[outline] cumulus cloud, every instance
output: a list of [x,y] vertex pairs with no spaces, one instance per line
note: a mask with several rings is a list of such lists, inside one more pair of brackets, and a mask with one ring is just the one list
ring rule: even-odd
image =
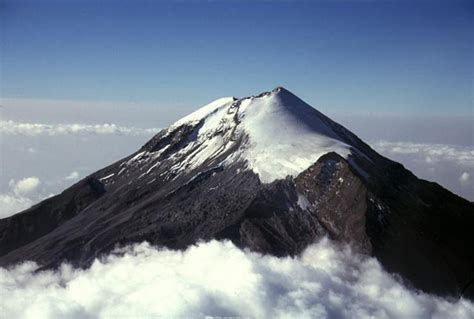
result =
[[40,182],[39,178],[32,176],[34,177],[29,177],[21,179],[18,182],[13,179],[9,181],[9,186],[17,196],[30,194],[37,190],[40,184]]
[[5,292],[0,300],[0,309],[7,318],[177,318],[200,318],[208,316],[275,318],[472,318],[474,314],[474,304],[463,299],[452,302],[406,288],[395,278],[384,271],[375,259],[362,257],[352,253],[348,247],[335,247],[329,240],[325,239],[311,246],[299,258],[277,258],[240,250],[231,243],[214,241],[193,246],[184,251],[159,250],[144,243],[123,248],[100,260],[96,260],[88,270],[79,270],[63,264],[58,271],[34,272],[38,265],[28,262],[9,269],[0,269],[0,289]]
[[9,188],[8,192],[0,194],[0,218],[5,218],[30,207],[36,202],[46,197],[40,194],[39,189],[41,182],[38,178],[33,176],[21,179],[17,181],[13,179],[8,182]]
[[152,135],[160,130],[156,128],[145,129],[141,128],[120,126],[115,124],[77,124],[79,123],[71,124],[51,124],[29,123],[23,123],[9,120],[7,121],[0,121],[0,134],[7,135],[23,135],[28,136],[47,135],[51,136],[56,135],[77,134],[81,133],[96,134],[110,134],[133,135]]
[[29,198],[12,194],[5,193],[0,195],[0,219],[8,217],[16,213],[26,209],[33,205],[33,201]]
[[390,154],[417,154],[428,164],[441,161],[448,161],[455,162],[459,164],[474,167],[474,148],[470,147],[444,144],[429,144],[423,143],[401,142],[378,141],[371,144],[377,151]]
[[79,177],[80,176],[78,172],[76,171],[71,172],[69,175],[68,174],[65,178],[65,180],[77,180]]

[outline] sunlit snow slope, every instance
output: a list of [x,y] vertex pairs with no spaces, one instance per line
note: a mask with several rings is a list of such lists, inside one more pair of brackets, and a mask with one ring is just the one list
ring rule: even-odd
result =
[[190,170],[210,158],[216,157],[232,147],[234,143],[242,136],[244,141],[236,152],[232,153],[224,162],[244,160],[250,169],[257,173],[262,183],[269,183],[277,179],[284,178],[289,175],[296,176],[315,162],[323,155],[332,151],[346,158],[350,151],[350,146],[343,142],[324,119],[323,115],[284,88],[278,87],[272,91],[264,93],[258,96],[246,97],[241,99],[227,98],[218,99],[173,124],[169,131],[185,124],[200,125],[196,140],[188,145],[184,152],[200,145],[186,161],[184,167]]

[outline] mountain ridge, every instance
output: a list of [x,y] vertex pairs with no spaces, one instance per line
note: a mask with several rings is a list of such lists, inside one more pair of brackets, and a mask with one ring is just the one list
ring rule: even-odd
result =
[[362,253],[375,256],[388,271],[397,273],[421,290],[441,294],[473,296],[471,281],[474,277],[474,238],[474,205],[435,184],[421,180],[399,164],[381,156],[355,135],[310,106],[285,89],[277,88],[272,91],[241,99],[227,98],[216,100],[159,132],[136,152],[90,175],[56,196],[48,199],[25,211],[0,221],[0,265],[9,265],[26,260],[38,261],[46,269],[67,261],[78,267],[86,267],[96,258],[111,251],[116,245],[124,245],[145,240],[155,245],[182,249],[200,240],[229,239],[241,247],[277,256],[296,255],[313,242],[325,236],[339,242],[348,243]]

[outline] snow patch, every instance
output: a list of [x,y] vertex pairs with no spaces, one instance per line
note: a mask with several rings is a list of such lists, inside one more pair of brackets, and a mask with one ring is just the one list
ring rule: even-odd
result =
[[306,210],[310,208],[311,208],[311,204],[306,197],[306,196],[299,194],[298,195],[297,205],[303,210]]
[[171,128],[175,128],[187,123],[192,122],[199,121],[204,118],[209,116],[212,113],[231,104],[235,99],[232,97],[225,97],[216,100],[200,108],[194,112],[182,118],[173,124],[172,123]]
[[101,181],[106,180],[114,176],[115,174],[116,173],[111,173],[113,174],[110,174],[104,177],[100,178]]

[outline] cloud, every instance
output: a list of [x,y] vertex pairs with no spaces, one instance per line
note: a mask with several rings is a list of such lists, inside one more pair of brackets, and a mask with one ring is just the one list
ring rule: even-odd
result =
[[274,318],[472,318],[474,314],[474,304],[463,299],[452,302],[406,288],[397,279],[385,272],[374,258],[364,258],[351,252],[348,247],[336,247],[329,240],[325,239],[311,246],[299,258],[277,258],[240,250],[231,243],[214,241],[193,246],[184,251],[159,250],[144,243],[123,248],[100,260],[96,260],[88,270],[79,270],[63,264],[57,271],[35,272],[38,265],[28,262],[9,269],[0,269],[0,289],[5,292],[0,300],[0,308],[6,318],[178,318],[200,318],[208,316]]
[[474,201],[474,188],[465,186],[470,184],[469,177],[474,175],[474,145],[457,145],[434,143],[425,143],[377,141],[370,143],[377,152],[391,159],[401,163],[418,176],[423,179],[436,182],[447,188],[451,191],[469,200]]
[[5,193],[0,193],[0,218],[5,218],[15,214],[32,206],[33,204],[47,197],[40,194],[39,189],[41,182],[39,178],[34,176],[21,179],[17,181],[13,179],[9,181],[8,185],[9,187],[9,191]]
[[79,177],[80,176],[78,172],[76,171],[71,172],[67,177],[66,175],[65,180],[77,180]]
[[32,206],[34,202],[30,199],[26,197],[6,193],[0,195],[0,219],[8,217],[16,213],[26,209]]
[[23,135],[28,136],[47,135],[51,136],[56,135],[79,134],[81,133],[92,134],[108,134],[131,135],[151,135],[158,132],[160,130],[156,128],[145,129],[141,128],[120,126],[115,124],[81,124],[77,123],[73,124],[51,124],[29,123],[23,123],[10,120],[6,121],[0,121],[0,134],[7,135]]
[[23,195],[30,194],[38,189],[40,182],[39,178],[32,176],[34,177],[30,177],[24,178],[22,179],[17,182],[13,179],[9,181],[9,186],[13,191],[16,195]]
[[371,144],[379,152],[391,154],[417,154],[428,164],[443,161],[448,161],[455,162],[459,164],[474,167],[474,148],[472,147],[443,144],[429,144],[423,143],[401,142],[378,141]]
[[468,185],[470,181],[470,174],[466,172],[463,172],[459,178],[460,183],[463,185]]

